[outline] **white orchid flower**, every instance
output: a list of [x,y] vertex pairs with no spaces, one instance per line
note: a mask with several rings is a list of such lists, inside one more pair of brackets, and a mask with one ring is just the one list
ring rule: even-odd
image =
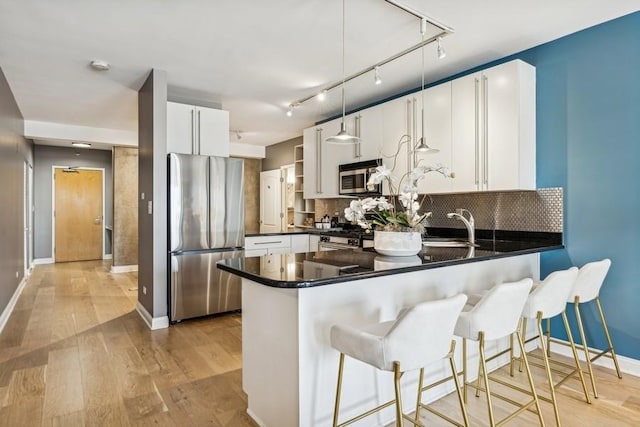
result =
[[418,195],[414,192],[404,192],[399,194],[399,199],[402,205],[406,208],[408,208],[410,204],[417,200]]
[[404,193],[417,193],[418,191],[418,189],[415,181],[410,181],[412,182],[405,182],[402,187],[403,194]]

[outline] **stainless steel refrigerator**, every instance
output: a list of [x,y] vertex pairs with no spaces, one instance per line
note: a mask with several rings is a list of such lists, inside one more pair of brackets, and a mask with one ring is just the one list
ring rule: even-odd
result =
[[174,322],[189,318],[241,309],[241,293],[240,278],[217,269],[216,262],[223,259],[243,256],[244,226],[243,161],[239,159],[177,154],[172,153],[168,155],[169,177],[169,288],[170,320]]

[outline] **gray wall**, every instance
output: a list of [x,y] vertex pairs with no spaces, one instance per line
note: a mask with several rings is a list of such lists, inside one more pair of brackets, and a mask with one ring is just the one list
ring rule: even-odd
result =
[[[34,219],[34,258],[52,258],[52,167],[57,166],[75,166],[91,168],[104,168],[105,208],[104,226],[113,224],[113,202],[112,155],[111,151],[87,149],[81,149],[36,145],[34,149],[34,202],[35,206]],[[111,254],[111,247],[110,236],[105,232],[106,253]]]
[[303,144],[303,140],[302,136],[288,140],[266,147],[265,157],[262,161],[262,171],[265,171],[278,169],[282,166],[292,164],[294,163],[294,146]]
[[20,111],[6,79],[0,68],[0,184],[0,234],[2,238],[0,246],[0,314],[4,311],[17,288],[24,275],[24,168],[25,160],[33,165],[32,152],[32,144],[23,138],[24,130],[24,122]]
[[[167,171],[166,126],[167,78],[166,72],[153,69],[138,93],[139,141],[138,186],[139,190],[138,233],[139,244],[138,253],[138,302],[155,318],[161,318],[167,315]],[[153,204],[152,214],[148,212],[149,201]]]

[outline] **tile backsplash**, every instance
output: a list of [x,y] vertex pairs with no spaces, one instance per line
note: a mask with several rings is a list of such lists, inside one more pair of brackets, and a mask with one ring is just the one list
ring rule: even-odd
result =
[[[423,211],[432,211],[432,216],[428,221],[428,226],[432,227],[455,228],[465,228],[461,222],[445,217],[448,212],[455,212],[456,208],[464,208],[470,211],[474,216],[477,229],[517,231],[548,232],[562,233],[563,229],[563,188],[543,188],[532,191],[476,192],[469,193],[426,195],[423,204]],[[336,212],[340,212],[340,216],[344,216],[344,208],[349,206],[351,199],[316,199],[315,204],[316,219],[319,220],[325,213],[331,216]]]

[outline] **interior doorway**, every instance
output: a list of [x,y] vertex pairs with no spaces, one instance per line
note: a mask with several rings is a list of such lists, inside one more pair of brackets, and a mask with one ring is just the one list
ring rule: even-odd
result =
[[63,262],[93,260],[104,259],[104,169],[54,167],[53,204],[53,256],[55,262]]
[[281,232],[281,225],[284,215],[282,211],[282,179],[280,169],[275,170],[260,172],[260,233],[275,232]]

